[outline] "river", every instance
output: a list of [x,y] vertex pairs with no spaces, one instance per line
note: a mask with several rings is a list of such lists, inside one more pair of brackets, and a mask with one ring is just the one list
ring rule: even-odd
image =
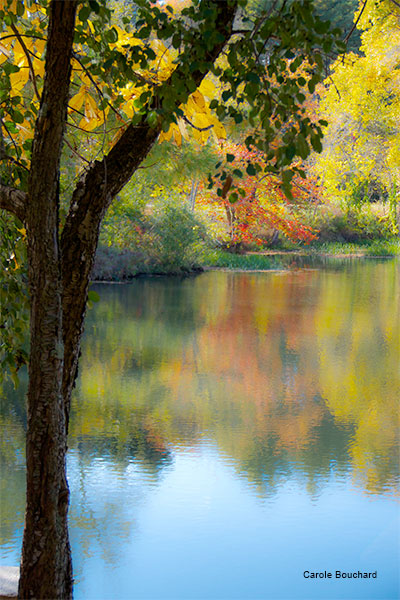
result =
[[[68,463],[71,498],[70,523],[77,600],[295,599],[399,599],[400,530],[399,519],[400,278],[397,260],[367,260],[328,261],[323,268],[298,268],[283,272],[239,273],[214,271],[187,278],[143,278],[126,285],[94,285],[101,299],[88,313],[79,376],[73,400]],[[18,565],[24,516],[24,435],[26,424],[23,386],[16,392],[8,386],[1,407],[0,564]],[[359,572],[370,576],[342,577]]]

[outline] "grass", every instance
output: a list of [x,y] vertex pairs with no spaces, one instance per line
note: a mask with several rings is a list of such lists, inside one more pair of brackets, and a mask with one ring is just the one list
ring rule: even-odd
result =
[[357,243],[341,242],[326,242],[319,244],[314,244],[308,249],[312,253],[321,253],[334,256],[341,255],[352,255],[377,256],[393,256],[400,255],[400,239],[392,239],[390,240],[377,240],[367,241],[361,244]]
[[247,270],[271,270],[285,268],[279,257],[261,254],[235,254],[219,249],[215,249],[205,256],[204,262],[203,266],[208,267]]
[[284,269],[288,268],[297,254],[313,257],[324,256],[331,257],[362,256],[387,257],[400,255],[400,240],[395,239],[391,240],[381,240],[369,242],[362,244],[334,242],[326,242],[308,247],[300,246],[289,249],[282,250],[282,254],[278,249],[276,256],[266,253],[233,254],[224,250],[218,249],[214,249],[207,253],[203,261],[202,267],[221,268],[236,270],[265,270]]

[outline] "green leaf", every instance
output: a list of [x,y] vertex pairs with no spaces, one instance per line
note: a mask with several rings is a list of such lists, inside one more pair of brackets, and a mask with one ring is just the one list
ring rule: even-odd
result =
[[108,29],[104,34],[104,36],[107,42],[112,43],[114,43],[118,41],[118,33],[115,28],[110,28],[112,29]]
[[91,12],[91,8],[90,5],[85,5],[80,9],[79,14],[79,20],[83,22],[86,22]]
[[322,145],[321,140],[319,136],[315,134],[314,134],[310,136],[311,142],[311,144],[314,150],[319,153],[322,151]]
[[177,32],[172,38],[172,46],[176,49],[178,49],[180,47],[181,43],[181,37]]
[[18,16],[21,17],[23,16],[25,10],[23,2],[19,0],[17,4],[16,11]]
[[236,192],[232,192],[229,196],[229,201],[230,203],[234,203],[238,201],[238,193]]
[[88,300],[91,302],[97,302],[100,300],[100,296],[99,295],[96,291],[92,290],[89,290],[88,295]]
[[227,152],[226,157],[227,162],[233,162],[235,160],[235,156],[232,154],[228,153]]
[[292,160],[296,153],[296,148],[294,144],[290,144],[289,146],[285,148],[285,154],[288,160]]
[[89,3],[91,10],[97,14],[99,14],[100,10],[100,7],[97,1],[95,0],[89,0]]
[[156,111],[151,111],[147,116],[147,121],[152,129],[156,128],[158,123],[158,115]]

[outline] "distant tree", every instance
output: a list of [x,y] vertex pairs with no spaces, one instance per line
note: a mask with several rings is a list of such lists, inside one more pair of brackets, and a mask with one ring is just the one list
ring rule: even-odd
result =
[[[321,175],[328,197],[344,201],[349,206],[357,207],[371,200],[389,200],[393,230],[397,230],[398,226],[396,214],[398,189],[400,184],[400,126],[398,117],[400,109],[400,80],[398,73],[400,54],[398,42],[398,32],[400,24],[400,6],[396,6],[391,0],[384,0],[378,4],[367,3],[357,24],[362,29],[361,44],[362,55],[349,53],[334,63],[330,77],[326,81],[326,88],[321,90],[321,114],[329,121],[324,142],[324,151],[316,159],[316,166]],[[360,2],[360,11],[366,3]]]

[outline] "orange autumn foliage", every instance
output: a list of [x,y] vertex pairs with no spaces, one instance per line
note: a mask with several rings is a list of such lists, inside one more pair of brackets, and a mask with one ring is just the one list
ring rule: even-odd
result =
[[[275,231],[280,233],[292,241],[300,241],[307,244],[317,237],[311,227],[304,225],[296,215],[294,209],[307,203],[314,202],[319,198],[319,187],[317,181],[310,176],[303,180],[298,174],[292,180],[293,198],[290,202],[284,194],[279,176],[271,173],[261,172],[255,175],[246,174],[246,168],[257,163],[264,167],[264,161],[260,152],[250,150],[244,145],[231,142],[225,142],[220,144],[220,153],[223,157],[227,156],[235,157],[230,162],[224,161],[221,167],[226,173],[221,190],[213,188],[211,194],[202,187],[200,191],[199,203],[222,206],[228,226],[230,243],[234,245],[250,243],[263,244],[268,237],[268,232]],[[215,211],[215,216],[221,220],[221,214]],[[239,171],[245,174],[241,177]]]

